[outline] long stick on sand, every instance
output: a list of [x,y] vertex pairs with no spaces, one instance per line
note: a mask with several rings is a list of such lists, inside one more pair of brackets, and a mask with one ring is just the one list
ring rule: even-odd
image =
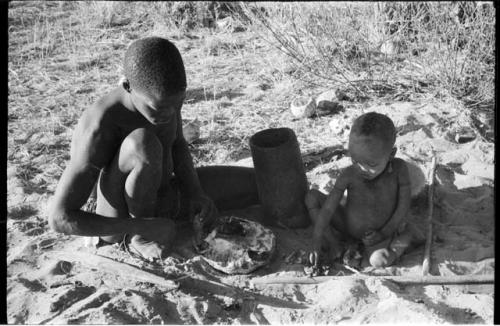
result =
[[388,276],[381,276],[361,274],[355,274],[348,276],[327,276],[305,277],[277,276],[269,276],[254,278],[250,281],[255,285],[270,284],[317,284],[333,280],[366,279],[370,278],[377,279],[389,280],[399,284],[408,285],[429,285],[436,284],[440,285],[449,284],[494,284],[494,275],[466,275],[436,276],[431,275],[423,276],[416,275]]
[[60,251],[55,254],[59,259],[63,259],[69,261],[74,261],[84,263],[84,264],[102,269],[103,271],[115,273],[126,279],[152,283],[159,285],[168,290],[179,288],[179,283],[164,278],[155,274],[148,272],[130,264],[119,262],[110,258],[91,253],[69,252]]
[[432,221],[433,217],[433,202],[434,186],[436,163],[436,156],[434,155],[431,162],[431,167],[429,175],[429,180],[428,197],[429,209],[427,223],[427,234],[425,246],[424,257],[422,265],[422,275],[424,276],[428,275],[430,266],[430,256],[432,241],[433,225]]

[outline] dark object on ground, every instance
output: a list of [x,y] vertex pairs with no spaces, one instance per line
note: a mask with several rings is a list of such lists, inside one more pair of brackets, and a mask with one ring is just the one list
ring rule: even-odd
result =
[[307,181],[297,139],[293,131],[288,128],[277,128],[260,131],[251,137],[250,144],[255,171],[260,201],[270,225],[280,223],[291,228],[306,227],[310,223],[305,207],[304,200],[307,189]]

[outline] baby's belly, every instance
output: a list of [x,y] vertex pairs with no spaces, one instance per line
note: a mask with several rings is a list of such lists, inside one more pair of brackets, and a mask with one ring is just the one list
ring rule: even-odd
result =
[[359,205],[349,205],[349,203],[345,206],[346,224],[347,231],[353,238],[361,239],[368,230],[378,230],[389,220],[392,215],[393,210],[382,209],[374,207],[362,207]]

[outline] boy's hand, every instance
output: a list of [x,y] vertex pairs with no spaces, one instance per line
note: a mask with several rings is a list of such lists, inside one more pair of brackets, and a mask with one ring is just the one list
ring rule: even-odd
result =
[[192,198],[190,202],[190,217],[195,225],[199,225],[200,231],[205,227],[209,225],[213,222],[217,215],[218,211],[213,201],[206,195],[202,194],[202,195]]
[[142,236],[146,238],[150,241],[157,242],[161,244],[169,244],[173,239],[175,235],[176,231],[176,225],[171,219],[167,218],[150,218],[145,226],[145,230],[139,233]]
[[364,245],[368,247],[372,246],[384,240],[383,236],[379,231],[373,230],[369,230],[365,232],[365,234],[362,239],[361,239]]

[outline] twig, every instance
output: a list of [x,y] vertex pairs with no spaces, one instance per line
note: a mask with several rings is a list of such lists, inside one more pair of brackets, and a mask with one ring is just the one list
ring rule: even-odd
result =
[[382,276],[359,274],[355,274],[348,276],[328,276],[306,277],[294,277],[280,276],[268,277],[270,276],[255,278],[250,281],[255,285],[272,284],[317,284],[333,280],[366,279],[370,278],[388,280],[400,284],[412,285],[451,284],[494,284],[494,275],[464,275],[442,276],[435,276],[431,275],[421,276],[416,275],[408,276]]
[[361,275],[362,273],[356,269],[346,264],[344,264],[343,267],[348,270],[354,273],[355,274]]
[[432,159],[430,172],[429,177],[428,202],[429,206],[429,210],[427,222],[427,231],[428,229],[425,246],[424,257],[422,265],[422,275],[428,275],[430,266],[430,254],[432,242],[432,235],[433,229],[432,225],[433,211],[433,202],[434,186],[436,163],[436,156],[434,155]]
[[138,281],[153,283],[161,286],[170,290],[176,289],[180,286],[178,283],[167,279],[129,264],[116,261],[110,258],[90,253],[68,252],[61,251],[59,252],[54,252],[55,256],[61,259],[75,262],[79,262],[102,269],[102,271],[116,273],[124,278],[131,279]]

